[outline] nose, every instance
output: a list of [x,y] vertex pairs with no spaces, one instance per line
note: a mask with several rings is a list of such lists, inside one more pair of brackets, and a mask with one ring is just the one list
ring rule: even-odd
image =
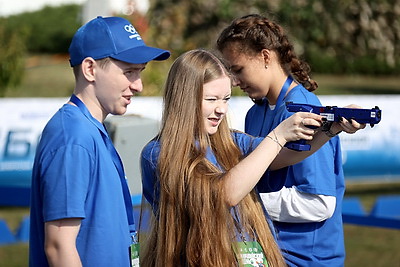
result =
[[131,83],[129,87],[132,93],[139,93],[143,91],[143,86],[141,78],[137,78],[139,79],[136,79]]
[[216,107],[215,110],[215,111],[217,114],[221,114],[222,115],[227,113],[228,106],[227,101],[226,103],[223,99],[223,101],[219,102]]
[[238,77],[235,75],[232,77],[232,86],[239,86],[240,85],[240,81]]

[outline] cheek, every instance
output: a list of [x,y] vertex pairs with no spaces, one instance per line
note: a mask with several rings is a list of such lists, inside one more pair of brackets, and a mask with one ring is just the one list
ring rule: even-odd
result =
[[207,103],[203,103],[202,108],[202,114],[204,118],[208,118],[210,114],[211,114],[213,109],[212,106]]
[[205,118],[207,118],[209,114],[208,109],[207,108],[203,106],[202,109],[202,116]]

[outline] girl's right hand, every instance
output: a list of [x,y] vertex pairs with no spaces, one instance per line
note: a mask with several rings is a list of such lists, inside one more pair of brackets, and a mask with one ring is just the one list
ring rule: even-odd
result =
[[322,116],[313,113],[305,112],[297,112],[283,121],[273,130],[275,135],[278,140],[283,146],[286,142],[295,141],[302,139],[307,140],[312,140],[315,133],[314,129],[319,128],[322,124]]

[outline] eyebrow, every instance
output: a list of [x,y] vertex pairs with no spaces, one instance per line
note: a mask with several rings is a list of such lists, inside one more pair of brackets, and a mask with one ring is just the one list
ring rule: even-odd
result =
[[146,64],[137,64],[133,65],[130,65],[122,67],[123,70],[133,70],[131,71],[138,70],[142,70],[146,68]]

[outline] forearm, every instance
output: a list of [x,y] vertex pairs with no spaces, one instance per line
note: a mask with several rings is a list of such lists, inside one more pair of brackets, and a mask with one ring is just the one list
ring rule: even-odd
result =
[[269,133],[272,138],[266,138],[258,145],[256,149],[225,174],[224,178],[225,194],[227,198],[227,203],[232,206],[236,205],[253,189],[281,149],[281,146],[274,142],[272,133]]
[[275,170],[283,168],[300,162],[317,151],[319,149],[327,142],[332,138],[327,136],[324,132],[319,131],[314,134],[313,140],[309,141],[311,148],[309,151],[297,151],[290,149],[284,147],[271,164],[270,169]]
[[[271,164],[270,169],[272,170],[281,169],[281,168],[296,164],[300,162],[320,149],[323,145],[329,141],[332,137],[327,135],[326,132],[321,132],[323,131],[319,130],[314,133],[313,139],[307,142],[311,145],[311,149],[308,151],[297,151],[286,148],[282,149],[279,154]],[[331,129],[331,133],[338,134],[343,131],[347,133],[352,134],[361,129],[365,128],[365,124],[360,124],[355,121],[350,122],[345,119],[340,123],[333,123]]]
[[[304,118],[309,118],[309,124],[318,127],[320,126],[320,122],[316,120],[321,116],[311,113],[300,112],[293,115],[279,124],[273,131],[269,133],[263,141],[258,145],[256,149],[234,167],[224,176],[225,181],[225,191],[227,199],[227,203],[231,205],[235,205],[240,201],[251,191],[279,153],[283,148],[286,142],[303,138],[307,140],[311,140],[314,133],[312,129],[305,127],[303,123]],[[283,164],[279,163],[282,167],[288,166],[290,164],[284,164],[285,158]]]

